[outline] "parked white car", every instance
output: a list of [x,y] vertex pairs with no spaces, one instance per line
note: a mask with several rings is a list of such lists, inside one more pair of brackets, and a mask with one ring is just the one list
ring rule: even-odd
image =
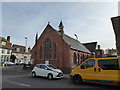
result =
[[11,66],[16,64],[8,61],[6,62],[4,62],[3,65],[6,66]]
[[45,77],[46,77],[51,80],[51,79],[56,78],[63,78],[63,73],[59,68],[58,70],[55,66],[48,64],[50,65],[44,64],[36,64],[36,65],[33,69],[31,73],[32,73],[32,77],[40,76]]

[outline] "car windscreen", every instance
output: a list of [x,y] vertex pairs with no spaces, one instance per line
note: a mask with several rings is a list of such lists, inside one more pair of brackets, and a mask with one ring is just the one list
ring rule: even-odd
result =
[[53,69],[58,69],[54,66],[52,65],[46,65],[50,68]]

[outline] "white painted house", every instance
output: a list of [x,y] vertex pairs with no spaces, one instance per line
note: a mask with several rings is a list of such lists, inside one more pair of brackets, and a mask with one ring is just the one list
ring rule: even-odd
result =
[[30,48],[27,49],[27,51],[25,46],[13,44],[12,47],[13,48],[12,55],[14,55],[16,57],[15,62],[16,63],[28,63],[31,58]]
[[3,38],[5,37],[0,37],[0,64],[3,62],[7,61],[11,61],[10,60],[12,49],[11,47],[12,43],[10,41],[10,36],[7,36],[7,39]]

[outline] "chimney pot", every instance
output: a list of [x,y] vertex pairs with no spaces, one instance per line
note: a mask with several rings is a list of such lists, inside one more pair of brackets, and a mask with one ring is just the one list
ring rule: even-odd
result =
[[10,41],[10,36],[7,36],[7,41],[11,42]]

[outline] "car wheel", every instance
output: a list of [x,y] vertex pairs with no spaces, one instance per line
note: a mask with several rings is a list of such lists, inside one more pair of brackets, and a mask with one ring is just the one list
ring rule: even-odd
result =
[[53,75],[52,74],[48,74],[48,79],[51,80],[53,79]]
[[79,84],[78,85],[83,83],[82,77],[81,77],[78,75],[77,75],[73,77],[73,81],[75,84]]
[[32,77],[35,78],[36,77],[36,73],[34,72],[32,72]]

